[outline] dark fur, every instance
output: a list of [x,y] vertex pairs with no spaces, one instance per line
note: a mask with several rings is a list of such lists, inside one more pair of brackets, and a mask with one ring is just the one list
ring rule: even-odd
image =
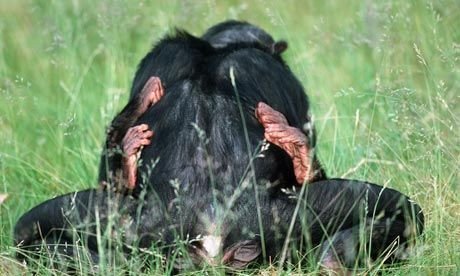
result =
[[[304,130],[311,139],[309,147],[314,147],[314,132],[303,127],[310,122],[308,101],[302,86],[283,61],[272,40],[265,39],[265,31],[256,32],[262,39],[253,40],[253,25],[242,27],[235,23],[222,26],[213,28],[201,39],[179,32],[160,41],[141,62],[133,82],[130,104],[114,119],[108,138],[107,147],[112,151],[128,127],[146,122],[155,133],[151,145],[143,148],[134,197],[104,191],[89,190],[76,193],[76,207],[72,208],[71,195],[66,195],[39,205],[21,218],[15,228],[15,240],[26,245],[36,245],[41,239],[36,227],[39,222],[43,234],[71,241],[67,231],[52,230],[58,228],[65,229],[84,218],[88,233],[94,233],[95,208],[103,213],[115,209],[134,221],[136,226],[121,234],[124,243],[138,242],[140,247],[146,247],[155,242],[170,245],[177,234],[183,238],[206,234],[210,224],[218,224],[221,228],[220,234],[224,242],[224,250],[237,246],[254,248],[248,259],[258,256],[261,237],[265,241],[267,257],[275,257],[280,251],[297,202],[281,191],[282,187],[296,186],[291,160],[284,151],[273,145],[256,158],[263,139],[263,128],[254,115],[254,108],[261,100],[284,114],[291,125]],[[342,247],[343,240],[353,240],[356,228],[361,222],[359,212],[367,210],[361,218],[372,218],[370,211],[376,207],[378,213],[384,210],[383,217],[373,224],[373,228],[383,227],[384,231],[375,238],[375,255],[382,251],[395,237],[411,238],[422,231],[423,217],[418,206],[409,202],[407,198],[396,191],[361,182],[341,180],[330,180],[309,184],[292,236],[295,242],[305,237],[313,247],[320,244],[326,236],[337,233],[337,247]],[[146,82],[152,76],[159,76],[165,88],[165,96],[135,121],[129,111]],[[110,183],[110,174],[119,167],[120,154],[106,151],[102,158],[99,179]],[[97,250],[94,238],[89,234],[88,246],[96,260]],[[420,229],[410,236],[403,236],[405,227],[416,225]],[[325,179],[325,174],[314,156],[319,173],[316,180]],[[233,32],[244,32],[243,41],[236,40]],[[236,87],[231,86],[230,68],[234,71]],[[199,251],[200,244],[191,244],[191,253]],[[258,218],[256,203],[260,203],[261,227]],[[325,246],[322,254],[329,257],[331,250]],[[107,194],[119,204],[114,205],[107,200]],[[134,214],[139,207],[141,217]],[[63,214],[61,210],[69,210],[70,214]],[[232,261],[241,261],[235,257]]]
[[[125,250],[129,252],[128,245],[147,248],[153,244],[162,245],[171,244],[176,235],[184,239],[188,236],[192,238],[203,233],[198,219],[189,221],[190,208],[196,208],[196,204],[186,200],[178,204],[181,211],[168,211],[158,204],[157,199],[149,195],[143,200],[93,189],[64,195],[45,202],[32,209],[19,220],[15,229],[15,242],[25,249],[38,247],[44,239],[50,244],[73,244],[75,240],[74,232],[66,229],[76,229],[82,244],[86,244],[93,260],[98,260],[98,250],[96,238],[96,210],[99,210],[100,224],[102,233],[108,228],[108,215],[116,213],[120,216],[113,218],[113,231],[117,232],[121,241],[126,245]],[[419,206],[397,191],[372,184],[358,181],[331,179],[310,184],[306,187],[291,236],[290,250],[299,246],[302,240],[305,251],[323,244],[321,255],[330,254],[329,243],[337,244],[336,251],[357,249],[359,245],[359,229],[365,229],[364,237],[371,235],[372,244],[370,255],[376,259],[397,238],[401,246],[423,232],[424,217]],[[264,189],[259,189],[260,207],[267,258],[279,256],[300,194],[299,190],[289,195],[281,193],[271,193]],[[260,244],[261,234],[255,209],[254,190],[249,187],[229,210],[228,214],[220,216],[225,249],[242,240],[253,240]],[[353,264],[354,260],[343,254],[339,256],[345,264]],[[345,248],[340,244],[345,240],[351,242],[352,247]],[[128,224],[130,218],[134,223]],[[180,217],[186,220],[179,221]],[[41,231],[37,230],[39,224]]]
[[[226,38],[226,48],[215,49],[208,42],[179,31],[175,36],[164,38],[142,60],[134,79],[131,94],[131,101],[135,100],[148,79],[152,76],[158,76],[162,81],[166,95],[135,123],[147,123],[154,132],[153,145],[144,149],[142,153],[143,166],[139,168],[139,175],[149,172],[147,179],[139,178],[135,194],[144,189],[146,185],[156,190],[161,196],[172,195],[172,190],[165,191],[168,182],[172,179],[177,179],[184,185],[192,184],[201,188],[196,191],[201,194],[210,184],[209,178],[208,157],[213,158],[212,170],[214,180],[219,185],[237,185],[244,177],[243,173],[248,165],[250,156],[260,144],[263,139],[263,128],[254,115],[254,108],[258,102],[263,101],[284,114],[291,125],[301,129],[310,122],[308,101],[302,86],[282,60],[279,54],[270,52],[268,47],[250,39],[236,43]],[[290,158],[276,146],[272,146],[265,154],[267,158],[255,160],[257,179],[264,180],[277,181],[284,186],[290,186],[296,183]],[[120,162],[121,158],[119,154],[109,158],[104,154],[101,161],[99,180],[106,181]],[[315,181],[325,178],[325,172],[320,168],[319,161],[314,156],[314,163],[318,171]],[[196,128],[203,130],[209,143],[202,145]],[[306,129],[305,134],[311,138],[311,148],[315,145],[314,130]],[[233,66],[237,88],[232,87],[229,73]],[[125,121],[125,112],[121,112],[113,122]],[[156,158],[160,161],[151,172],[148,168]],[[218,36],[223,29],[218,26],[210,33]],[[231,22],[227,28],[238,26],[237,31],[241,29],[236,22]],[[250,149],[247,145],[244,127],[247,129]],[[123,127],[117,126],[115,128],[127,129],[131,124]],[[239,102],[243,111],[240,115]],[[235,89],[240,94],[237,98]],[[212,35],[204,36],[213,39]]]

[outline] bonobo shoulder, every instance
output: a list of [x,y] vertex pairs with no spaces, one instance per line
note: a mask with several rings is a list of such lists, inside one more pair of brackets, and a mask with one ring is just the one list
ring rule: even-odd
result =
[[214,59],[215,72],[219,74],[225,73],[227,76],[230,67],[234,67],[235,71],[239,71],[248,73],[254,70],[258,71],[262,70],[265,71],[269,67],[271,72],[278,72],[282,70],[284,74],[288,68],[281,58],[277,58],[262,49],[255,47],[240,47],[231,48],[221,52],[223,53]]
[[235,53],[247,55],[248,58],[255,55],[259,55],[263,54],[275,60],[284,66],[286,66],[285,62],[282,58],[280,53],[273,52],[271,47],[267,47],[262,44],[254,42],[240,42],[234,43],[229,44],[224,48],[216,49],[216,53],[224,56]]
[[213,54],[215,49],[207,42],[184,31],[180,30],[175,30],[172,34],[168,35],[157,43],[154,46],[150,52],[141,60],[134,78],[131,91],[131,98],[138,94],[144,86],[147,81],[152,75],[160,78],[163,85],[166,89],[177,81],[189,78],[199,71],[205,58]]
[[192,35],[186,31],[181,29],[175,29],[172,33],[166,36],[157,43],[153,44],[153,48],[166,44],[169,46],[182,46],[186,48],[194,49],[199,50],[204,54],[211,54],[214,52],[214,48],[206,41],[197,37]]

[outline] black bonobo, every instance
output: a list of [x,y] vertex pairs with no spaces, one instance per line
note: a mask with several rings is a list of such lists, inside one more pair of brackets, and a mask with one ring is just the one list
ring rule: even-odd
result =
[[[127,254],[133,246],[145,248],[153,244],[172,245],[178,239],[197,238],[187,244],[187,250],[193,263],[223,264],[233,268],[242,268],[253,262],[276,259],[288,249],[316,253],[322,265],[330,268],[353,265],[358,257],[358,247],[369,245],[370,257],[377,258],[391,246],[403,248],[423,230],[423,215],[419,206],[397,191],[365,182],[327,178],[315,154],[315,135],[308,112],[308,102],[302,87],[280,56],[287,46],[285,41],[275,42],[272,37],[260,28],[245,22],[229,21],[213,26],[200,39],[180,30],[160,41],[141,62],[134,78],[129,103],[115,118],[109,128],[105,150],[102,156],[99,179],[104,188],[75,192],[42,203],[21,217],[15,228],[15,243],[24,249],[34,249],[42,244],[56,244],[60,253],[71,258],[73,253],[63,246],[82,239],[95,263],[99,259],[97,230],[110,228],[124,244]],[[397,260],[399,256],[394,253],[389,260]],[[360,238],[363,230],[368,239]]]
[[[213,167],[219,171],[225,170],[232,176],[231,183],[238,183],[249,162],[245,159],[235,163],[230,157],[248,157],[248,152],[254,152],[264,136],[270,142],[278,146],[268,150],[270,157],[254,164],[269,169],[265,164],[269,158],[279,169],[270,168],[270,174],[257,168],[255,176],[272,181],[279,179],[283,185],[317,181],[325,178],[325,174],[318,161],[314,152],[315,137],[308,111],[308,102],[303,88],[279,55],[288,47],[285,41],[276,42],[263,30],[247,23],[231,21],[211,27],[200,40],[184,32],[162,40],[142,59],[133,82],[130,101],[120,114],[116,116],[109,129],[105,153],[102,157],[99,180],[103,184],[116,183],[122,173],[123,154],[131,162],[133,169],[125,168],[124,178],[128,180],[127,188],[139,191],[146,185],[163,194],[164,184],[177,177],[183,184],[196,175],[194,167],[209,172],[207,158],[213,158]],[[153,133],[146,128],[146,124],[154,133],[155,146],[145,148],[140,157],[144,163],[138,169],[140,175],[150,172],[147,179],[136,178],[135,162],[138,150],[126,152],[121,142],[147,144]],[[209,150],[205,159],[199,145],[203,142],[198,130],[204,130],[210,141],[203,150]],[[150,82],[159,83],[161,93],[146,89]],[[159,162],[153,169],[149,167],[155,159],[164,160],[163,155],[168,156],[168,162]],[[246,122],[245,127],[251,141],[245,141],[242,119]],[[235,88],[230,79],[230,68],[234,70]],[[170,142],[176,140],[180,147]],[[186,176],[191,170],[194,176]],[[238,108],[238,100],[242,110]],[[219,155],[227,156],[221,159]]]

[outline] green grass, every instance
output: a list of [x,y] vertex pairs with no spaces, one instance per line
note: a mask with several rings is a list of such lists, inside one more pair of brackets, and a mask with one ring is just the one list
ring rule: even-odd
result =
[[[0,0],[0,194],[8,194],[8,198],[0,207],[0,274],[18,274],[25,270],[12,261],[12,228],[20,215],[41,201],[63,193],[96,186],[96,175],[105,126],[125,103],[137,63],[150,48],[153,42],[175,27],[181,27],[199,36],[208,27],[225,19],[240,19],[249,21],[266,29],[277,39],[285,39],[290,43],[285,58],[308,91],[318,132],[319,156],[330,175],[366,180],[395,188],[410,196],[423,207],[426,219],[425,243],[422,250],[406,264],[385,270],[384,273],[406,275],[441,274],[452,275],[458,272],[460,261],[460,198],[459,193],[460,137],[460,3],[456,0],[434,1],[249,1],[160,1],[152,3],[123,0],[105,1],[14,1]],[[139,264],[135,260],[126,268],[114,269],[118,274],[124,270],[139,271]],[[38,268],[39,274],[59,273],[43,266]],[[311,270],[295,266],[294,272],[307,272]],[[276,271],[269,267],[258,272],[268,274]]]

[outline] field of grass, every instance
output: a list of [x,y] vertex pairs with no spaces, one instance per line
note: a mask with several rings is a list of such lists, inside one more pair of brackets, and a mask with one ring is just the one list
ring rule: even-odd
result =
[[[422,1],[170,1],[87,0],[75,1],[14,1],[0,0],[0,194],[9,196],[0,205],[0,274],[20,274],[27,269],[13,263],[12,228],[21,214],[40,202],[60,194],[95,186],[99,159],[105,126],[127,101],[131,81],[138,62],[158,38],[179,26],[199,36],[208,27],[225,19],[246,20],[264,28],[277,39],[286,39],[289,45],[285,58],[308,92],[318,132],[318,152],[329,175],[365,180],[397,189],[408,195],[422,206],[426,219],[424,244],[407,264],[385,269],[384,273],[406,275],[453,275],[459,272],[460,260],[460,192],[459,187],[460,153],[460,2],[456,0]],[[128,269],[139,275],[139,268],[134,261],[132,266],[113,270],[120,273]],[[295,267],[292,272],[300,273],[315,272],[307,268]],[[254,273],[273,273],[273,269],[264,267]],[[38,271],[51,274],[57,272],[42,266]]]

